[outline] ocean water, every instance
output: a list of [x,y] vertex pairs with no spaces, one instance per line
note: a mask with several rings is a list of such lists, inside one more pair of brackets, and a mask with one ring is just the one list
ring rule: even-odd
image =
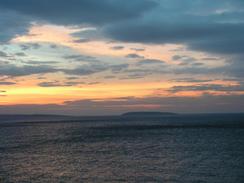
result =
[[[122,117],[120,120],[108,119],[77,122],[71,122],[19,123],[0,125],[0,183],[27,183],[31,182],[38,183],[59,183],[63,182],[67,183],[92,182],[131,182],[202,183],[244,183],[244,129],[242,125],[235,125],[243,122],[243,116],[200,116],[144,118],[127,119]],[[171,126],[171,124],[184,124],[187,122],[193,124],[200,124],[200,126]],[[229,126],[209,126],[201,124],[216,124],[232,124]]]

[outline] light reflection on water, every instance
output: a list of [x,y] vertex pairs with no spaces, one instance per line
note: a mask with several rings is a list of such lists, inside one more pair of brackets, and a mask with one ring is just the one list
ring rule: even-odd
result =
[[148,126],[144,124],[121,128],[107,123],[94,123],[28,123],[21,125],[13,125],[0,128],[0,182],[67,182],[183,182],[196,183],[200,182],[227,183],[239,183],[244,182],[244,128],[159,128],[151,123],[147,124]]

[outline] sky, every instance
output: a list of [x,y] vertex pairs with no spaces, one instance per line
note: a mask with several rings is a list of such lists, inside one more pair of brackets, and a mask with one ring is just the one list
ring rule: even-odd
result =
[[79,115],[110,115],[119,114],[130,111],[166,111],[186,113],[244,112],[244,0],[238,0],[79,0],[0,0],[0,114],[56,114]]

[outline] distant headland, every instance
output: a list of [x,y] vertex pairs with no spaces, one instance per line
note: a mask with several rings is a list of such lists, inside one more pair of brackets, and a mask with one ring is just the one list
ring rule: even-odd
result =
[[177,115],[177,113],[167,112],[150,111],[149,111],[139,111],[135,112],[128,112],[121,115],[124,116],[160,116],[165,115],[163,116],[168,115]]

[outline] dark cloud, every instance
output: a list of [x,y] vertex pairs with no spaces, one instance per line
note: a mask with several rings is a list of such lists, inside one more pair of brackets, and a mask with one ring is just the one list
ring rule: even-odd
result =
[[103,65],[99,64],[101,65],[85,65],[81,67],[79,67],[72,69],[62,69],[61,71],[66,74],[71,75],[89,75],[101,72],[108,70],[108,66],[107,65]]
[[173,52],[178,52],[185,51],[185,48],[183,47],[179,47],[175,48],[169,50]]
[[40,47],[42,46],[38,43],[27,43],[25,44],[21,44],[20,47],[22,50],[36,49],[42,48]]
[[192,66],[203,66],[205,64],[200,62],[194,62],[196,63],[191,63]]
[[62,0],[51,0],[53,1],[45,0],[40,1],[28,0],[23,0],[19,1],[13,0],[1,0],[0,8],[15,10],[20,13],[41,19],[47,20],[57,24],[68,24],[70,25],[87,23],[90,24],[102,24],[111,22],[115,22],[121,20],[128,19],[140,16],[142,13],[152,8],[156,5],[155,1],[147,0],[134,0],[127,3],[123,2],[119,0],[102,0],[104,1],[96,0],[68,0],[70,1]]
[[158,68],[154,68],[150,67],[147,68],[143,67],[137,67],[135,68],[130,68],[124,71],[125,75],[121,78],[126,79],[126,78],[131,79],[142,78],[147,76],[149,75],[161,73],[163,72],[162,67]]
[[58,47],[58,45],[54,44],[50,44],[50,48],[55,49],[59,48]]
[[200,60],[212,61],[216,61],[220,60],[220,58],[212,57],[205,57]]
[[131,53],[131,54],[126,55],[126,58],[135,59],[142,59],[145,57],[140,55],[139,55],[135,53]]
[[0,68],[0,76],[25,76],[33,74],[49,73],[56,72],[57,70],[51,67],[42,65],[36,66],[17,66],[12,64],[8,64],[6,65],[2,65]]
[[60,71],[66,74],[71,75],[75,75],[79,76],[90,75],[106,71],[112,71],[113,73],[117,73],[122,71],[128,68],[129,65],[127,64],[107,65],[109,64],[89,64],[85,65],[80,66],[82,67],[77,67],[73,69],[60,69]]
[[96,82],[90,82],[86,84],[88,85],[93,85],[100,84],[100,82],[98,82],[94,81]]
[[[47,78],[43,76],[41,76],[37,77],[38,80],[42,80],[47,79]],[[40,75],[42,75],[41,73]]]
[[194,75],[194,77],[198,77],[198,75],[205,75],[203,76],[210,75],[220,75],[225,74],[227,73],[229,69],[228,66],[214,67],[207,67],[201,64],[202,65],[198,65],[190,64],[186,62],[182,62],[178,64],[178,67],[174,66],[175,67],[170,67],[170,69],[168,71],[174,74],[180,75],[183,74]]
[[76,43],[85,43],[90,41],[90,39],[86,38],[79,38],[81,39],[77,39],[72,42]]
[[13,64],[5,63],[0,63],[0,76],[10,76],[14,77],[21,76],[26,76],[34,74],[41,74],[52,73],[61,72],[67,75],[75,75],[79,76],[90,75],[106,71],[112,71],[113,73],[117,73],[122,71],[128,68],[129,64],[123,64],[111,65],[104,63],[91,63],[76,67],[71,69],[63,68],[59,68],[55,66],[49,64],[54,64],[57,62],[51,61],[28,61],[23,63],[33,64],[32,65],[28,65],[18,66]]
[[52,81],[50,82],[44,82],[38,83],[38,86],[43,87],[64,87],[64,86],[66,87],[71,86],[75,86],[80,84],[84,84],[80,82],[62,82],[64,83],[57,81]]
[[214,80],[210,79],[201,79],[187,78],[181,78],[179,79],[175,79],[172,81],[179,82],[186,82],[195,83],[210,82]]
[[243,65],[244,58],[244,54],[242,57],[242,55],[240,56],[235,56],[227,60],[227,64],[228,63],[226,66],[222,67],[222,73],[226,75],[226,76],[240,78],[243,80],[244,78],[244,74],[243,69],[244,71],[244,63]]
[[25,16],[14,11],[1,9],[1,5],[2,1],[0,3],[0,33],[1,31],[0,38],[0,43],[4,43],[7,42],[18,35],[21,35],[27,33],[30,25],[31,18]]
[[[188,0],[184,1],[184,3],[180,0],[135,0],[128,2],[117,0],[105,0],[101,1],[97,0],[72,0],[68,1],[64,0],[54,0],[50,1],[46,0],[39,1],[29,0],[15,1],[17,0],[1,0],[0,7],[3,13],[0,28],[2,28],[4,33],[0,39],[8,40],[16,35],[25,33],[30,21],[41,21],[43,20],[57,24],[68,25],[77,25],[92,24],[100,28],[105,35],[110,38],[121,41],[143,43],[152,43],[156,44],[175,43],[184,44],[192,49],[215,53],[228,54],[240,54],[243,52],[244,38],[243,39],[244,25],[243,21],[244,17],[244,4],[242,0],[236,0],[232,1],[228,0],[217,1],[203,0],[194,1]],[[84,39],[77,40],[78,43],[91,38],[87,37],[83,37]],[[81,34],[85,34],[82,30]]]
[[172,56],[172,60],[176,60],[174,61],[180,60],[186,56],[177,55],[173,55],[175,56]]
[[152,64],[156,65],[160,65],[166,63],[164,61],[155,59],[145,59],[140,61],[139,62],[138,60],[137,65],[154,65]]
[[72,36],[74,37],[83,40],[81,39],[86,39],[90,41],[103,40],[104,38],[104,36],[100,30],[100,28],[99,27],[93,28],[88,27],[87,30],[82,30],[77,32],[71,33],[71,37]]
[[244,41],[242,34],[244,30],[244,24],[218,23],[197,23],[183,24],[180,22],[173,23],[157,22],[126,22],[119,25],[112,25],[106,29],[108,35],[118,40],[130,42],[153,43],[162,44],[171,43],[186,44],[192,49],[199,50],[216,53],[242,53],[242,48]]
[[184,55],[175,55],[171,58],[176,61],[180,61],[189,63],[197,61],[197,59],[193,57]]
[[9,57],[7,53],[2,51],[0,51],[0,57],[4,57],[2,58],[6,57]]
[[55,61],[39,61],[31,60],[29,61],[22,61],[22,63],[34,65],[45,65],[56,64],[59,62]]
[[23,52],[18,52],[14,54],[17,56],[23,57],[27,55]]
[[111,65],[110,68],[113,73],[116,73],[128,68],[129,66],[129,64],[120,64],[116,65]]
[[0,91],[0,97],[4,97],[8,95],[6,95],[1,93],[5,93],[5,91]]
[[0,85],[15,85],[17,83],[13,82],[1,81],[0,80]]
[[[215,53],[228,54],[240,54],[243,52],[244,38],[243,39],[244,25],[243,21],[244,17],[244,4],[242,0],[236,0],[232,1],[228,0],[218,0],[214,1],[208,0],[199,0],[194,2],[190,0],[183,1],[179,0],[135,0],[128,2],[117,0],[105,0],[101,1],[97,0],[72,0],[68,1],[64,0],[54,0],[50,1],[46,0],[39,1],[29,0],[23,0],[19,1],[13,0],[1,0],[0,7],[3,13],[0,28],[2,28],[4,33],[0,39],[8,40],[16,35],[25,33],[30,21],[43,21],[43,20],[57,24],[68,25],[73,25],[92,24],[100,28],[105,35],[110,38],[121,41],[131,42],[163,44],[168,43],[175,43],[184,44],[192,49]],[[87,37],[82,38],[87,39]]]
[[145,49],[143,48],[131,48],[131,50],[135,51],[139,51],[137,52],[141,51],[145,51]]
[[195,58],[190,56],[182,55],[174,55],[173,57],[172,55],[172,60],[175,61],[179,62],[178,63],[178,65],[183,66],[191,65],[192,66],[200,66],[204,65],[204,64],[200,62],[195,62],[198,60]]
[[96,57],[85,55],[78,54],[76,55],[66,55],[62,58],[69,60],[70,61],[85,62],[99,62]]
[[124,46],[114,46],[112,47],[111,48],[111,49],[116,50],[120,50],[124,49]]
[[143,73],[135,73],[133,74],[129,74],[125,76],[121,77],[119,77],[119,80],[129,80],[136,79],[140,79],[145,77],[145,74]]
[[104,79],[112,79],[117,77],[113,75],[107,75],[109,76],[104,76]]
[[203,84],[199,85],[195,85],[181,86],[175,86],[169,89],[169,91],[175,93],[183,91],[218,91],[231,92],[235,92],[244,91],[244,85],[229,85],[229,86],[217,84]]
[[[133,19],[127,21],[119,22],[116,24],[110,24],[103,29],[107,36],[111,37],[117,40],[128,42],[163,44],[169,43],[184,44],[192,49],[214,53],[229,54],[238,54],[242,53],[244,41],[242,34],[244,30],[244,22],[243,24],[244,15],[243,11],[244,5],[240,0],[231,1],[227,0],[219,1],[200,0],[195,2],[188,0],[183,2],[180,0],[161,0],[158,7],[141,18]],[[223,13],[220,12],[222,9]]]
[[80,78],[78,77],[73,76],[69,77],[66,77],[67,80],[75,80]]

